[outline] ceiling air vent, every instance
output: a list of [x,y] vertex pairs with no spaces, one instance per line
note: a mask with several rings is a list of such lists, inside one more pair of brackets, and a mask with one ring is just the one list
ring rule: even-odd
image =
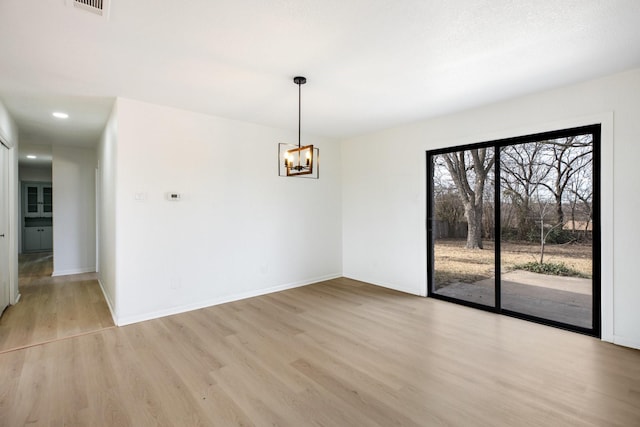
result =
[[94,13],[107,19],[110,2],[110,0],[67,0],[67,4],[72,5],[77,8]]

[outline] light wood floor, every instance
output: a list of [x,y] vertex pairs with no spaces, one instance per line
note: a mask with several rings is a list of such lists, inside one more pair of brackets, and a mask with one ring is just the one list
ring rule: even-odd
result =
[[597,339],[431,299],[412,296],[347,279],[336,280],[131,325],[0,354],[0,426],[45,425],[102,426],[396,426],[640,426],[640,352],[602,342]]
[[0,353],[11,350],[95,331],[114,326],[112,319],[94,273],[67,276],[51,277],[53,266],[53,255],[49,252],[19,255],[19,287],[21,298],[17,305],[8,307],[0,319]]

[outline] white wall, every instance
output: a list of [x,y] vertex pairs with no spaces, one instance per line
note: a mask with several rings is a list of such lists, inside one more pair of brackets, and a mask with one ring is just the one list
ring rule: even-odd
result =
[[10,210],[9,225],[11,232],[9,236],[9,249],[10,257],[9,261],[10,269],[10,303],[14,304],[19,300],[18,279],[18,254],[20,235],[19,206],[20,206],[19,200],[18,159],[18,130],[15,123],[2,103],[0,101],[0,136],[9,148],[9,188]]
[[[341,276],[342,269],[341,234],[340,146],[336,141],[303,135],[305,144],[312,143],[321,149],[321,176],[320,180],[278,177],[277,142],[294,142],[297,133],[118,98],[117,109],[116,266],[117,322],[123,324]],[[184,198],[178,202],[165,200],[166,192],[180,192]]]
[[640,240],[640,230],[636,225],[640,204],[640,198],[637,194],[640,122],[640,69],[629,72],[560,89],[554,90],[348,140],[343,143],[343,270],[345,276],[421,295],[426,294],[426,150],[515,136],[597,122],[603,122],[602,183],[602,239],[603,339],[640,349],[640,285],[637,266],[637,245]]
[[53,243],[54,251],[53,276],[83,273],[95,271],[95,259],[96,238],[95,227],[96,220],[95,211],[95,179],[96,153],[95,149],[54,145],[52,149],[53,221]]
[[118,137],[117,132],[118,128],[117,117],[118,102],[116,101],[112,112],[103,132],[97,148],[97,164],[98,170],[96,178],[98,182],[96,186],[97,238],[98,266],[97,264],[98,279],[115,322],[117,323],[117,311],[116,266],[116,185],[117,179],[116,160]]
[[37,182],[52,182],[52,165],[44,166],[27,166],[21,165],[19,168],[19,177],[20,181]]

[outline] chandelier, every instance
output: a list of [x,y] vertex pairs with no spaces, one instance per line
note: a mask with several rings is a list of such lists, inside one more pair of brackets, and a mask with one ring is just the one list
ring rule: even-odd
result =
[[301,86],[307,82],[305,77],[298,76],[293,79],[294,83],[298,85],[298,140],[297,146],[290,144],[279,144],[279,164],[284,166],[279,169],[279,175],[289,177],[302,176],[310,178],[318,178],[318,165],[319,150],[312,145],[301,146]]

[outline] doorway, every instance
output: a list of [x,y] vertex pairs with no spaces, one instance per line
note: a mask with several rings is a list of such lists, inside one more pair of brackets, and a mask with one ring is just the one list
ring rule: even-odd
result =
[[429,296],[600,337],[600,223],[599,212],[600,124],[427,152],[428,182],[428,257]]
[[[61,339],[93,332],[115,326],[112,317],[96,276],[94,263],[81,264],[83,259],[92,260],[94,244],[90,237],[95,235],[93,228],[82,229],[77,225],[96,217],[90,202],[94,197],[94,186],[90,179],[95,175],[94,163],[95,155],[92,149],[21,144],[18,159],[18,176],[21,189],[19,215],[22,241],[18,258],[18,284],[21,296],[20,302],[7,309],[0,323],[0,353]],[[37,230],[52,226],[54,213],[56,217],[56,241],[61,248],[54,258],[49,231],[45,233]],[[53,177],[53,151],[59,154]],[[47,238],[47,246],[42,246],[43,236]],[[31,236],[25,236],[24,231],[34,232]],[[69,260],[79,262],[70,266]],[[90,241],[83,245],[83,237]],[[50,183],[56,181],[55,189]]]
[[52,174],[52,147],[48,145],[21,144],[18,162],[18,172],[20,184],[20,228],[21,238],[20,253],[53,252],[53,197]]

